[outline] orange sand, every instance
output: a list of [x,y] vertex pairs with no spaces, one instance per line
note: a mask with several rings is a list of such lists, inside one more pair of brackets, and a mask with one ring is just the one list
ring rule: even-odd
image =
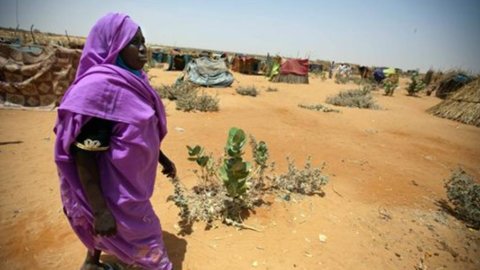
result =
[[[325,187],[326,197],[308,197],[288,202],[272,198],[273,205],[260,208],[244,222],[263,231],[236,230],[223,225],[205,232],[203,224],[196,223],[192,235],[177,236],[178,209],[165,199],[173,192],[172,185],[159,172],[155,192],[152,201],[162,222],[168,251],[176,269],[190,270],[263,269],[412,269],[423,260],[428,269],[480,269],[480,233],[467,228],[460,221],[439,211],[435,201],[446,198],[442,181],[459,165],[478,179],[480,175],[480,129],[427,114],[425,110],[441,101],[434,97],[406,97],[405,79],[393,97],[384,97],[380,91],[373,94],[383,110],[364,110],[340,107],[341,113],[324,113],[298,108],[299,103],[312,104],[323,103],[326,97],[346,89],[353,89],[356,85],[339,85],[312,77],[309,85],[274,84],[259,76],[250,76],[234,73],[236,80],[231,88],[205,89],[208,93],[217,94],[220,101],[220,111],[216,113],[187,113],[175,110],[174,102],[164,101],[167,109],[169,132],[162,148],[176,163],[182,181],[191,186],[197,181],[191,170],[195,167],[187,161],[186,145],[201,144],[217,156],[221,155],[229,127],[237,126],[267,143],[273,160],[277,162],[277,172],[286,171],[286,155],[295,159],[298,166],[302,166],[308,155],[316,166],[326,163],[325,173],[330,175],[330,183]],[[0,142],[21,140],[20,144],[0,145],[0,269],[79,269],[86,251],[70,228],[61,209],[57,175],[52,156],[53,152],[55,112],[0,110]],[[173,83],[179,73],[154,69],[150,72],[156,85]],[[234,89],[239,86],[255,85],[262,92],[255,98],[237,95]],[[277,88],[279,92],[264,92],[268,86]],[[328,237],[324,243],[319,240],[319,233]]]

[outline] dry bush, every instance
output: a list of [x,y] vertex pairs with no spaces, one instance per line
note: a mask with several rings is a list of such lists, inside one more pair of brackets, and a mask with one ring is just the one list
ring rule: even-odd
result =
[[452,210],[457,217],[465,221],[473,227],[479,229],[480,227],[480,184],[476,183],[473,178],[460,168],[457,168],[452,174],[449,179],[445,181],[444,187],[446,188],[447,196],[450,203],[454,206]]
[[321,188],[328,183],[328,177],[322,174],[323,166],[320,168],[313,168],[311,165],[311,160],[309,156],[306,163],[303,169],[297,169],[294,164],[294,161],[287,157],[288,165],[288,170],[286,173],[279,176],[274,176],[272,179],[272,185],[271,183],[273,189],[283,191],[289,193],[296,193],[306,195],[316,195],[324,196],[324,192]]
[[198,87],[192,83],[184,82],[179,82],[181,83],[176,83],[169,86],[164,85],[155,88],[160,97],[175,101],[177,110],[181,110],[186,112],[197,111],[197,110],[202,112],[217,111],[219,110],[219,99],[208,95],[203,92],[201,95],[198,95]]
[[325,112],[334,112],[339,113],[340,111],[336,109],[333,109],[321,104],[310,105],[302,104],[298,104],[298,107],[310,110],[320,111]]
[[176,97],[175,103],[176,105],[176,109],[179,110],[187,112],[195,111],[195,110],[197,106],[197,93],[196,91],[194,92],[188,92]]
[[329,97],[326,99],[326,103],[338,106],[354,107],[359,108],[374,109],[378,109],[380,108],[375,102],[370,92],[370,87],[365,87],[361,89],[343,91],[335,96]]
[[335,83],[340,84],[347,84],[350,80],[351,79],[347,76],[342,75],[338,73],[336,74],[335,75]]
[[217,97],[213,97],[204,93],[200,94],[202,95],[197,96],[196,101],[196,110],[203,112],[206,112],[219,111],[219,100]]
[[180,97],[185,96],[197,95],[197,86],[191,83],[187,82],[181,82],[179,83],[175,83],[171,85],[162,85],[159,87],[154,87],[154,88],[161,98],[165,98],[171,100],[176,100]]
[[259,91],[254,87],[256,86],[250,86],[248,87],[240,87],[236,88],[236,92],[241,95],[243,95],[255,97],[259,94]]

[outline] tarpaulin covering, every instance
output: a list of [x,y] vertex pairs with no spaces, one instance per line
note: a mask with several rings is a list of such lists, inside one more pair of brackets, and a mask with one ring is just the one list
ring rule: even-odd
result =
[[281,65],[280,72],[282,75],[293,74],[303,76],[308,76],[309,60],[307,59],[288,59],[283,63]]
[[202,57],[200,58],[194,59],[188,63],[185,69],[185,79],[195,84],[203,86],[224,87],[230,86],[233,82],[234,78],[226,66],[224,59],[214,60],[207,57]]

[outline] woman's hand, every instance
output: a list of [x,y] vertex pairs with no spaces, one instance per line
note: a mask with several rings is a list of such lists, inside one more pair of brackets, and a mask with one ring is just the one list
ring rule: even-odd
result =
[[162,169],[162,173],[168,177],[173,178],[175,178],[177,174],[177,171],[174,163],[166,156],[164,154],[161,150],[160,152],[159,158],[159,162],[162,166],[164,168]]
[[115,235],[117,231],[115,218],[109,210],[103,210],[99,212],[94,214],[94,230],[95,234],[102,236],[111,236]]
[[175,165],[173,162],[167,159],[166,161],[160,162],[163,168],[162,171],[162,173],[168,177],[173,178],[175,178],[177,173]]

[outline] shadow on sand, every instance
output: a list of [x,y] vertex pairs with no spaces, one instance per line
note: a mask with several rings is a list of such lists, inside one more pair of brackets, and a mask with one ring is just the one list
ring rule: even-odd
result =
[[[166,248],[170,259],[173,265],[173,270],[183,270],[183,262],[185,257],[187,244],[186,240],[180,238],[175,235],[165,231],[163,231],[163,237]],[[142,268],[134,267],[126,265],[113,256],[105,254],[101,256],[101,261],[115,266],[119,269],[124,270],[138,270]]]

